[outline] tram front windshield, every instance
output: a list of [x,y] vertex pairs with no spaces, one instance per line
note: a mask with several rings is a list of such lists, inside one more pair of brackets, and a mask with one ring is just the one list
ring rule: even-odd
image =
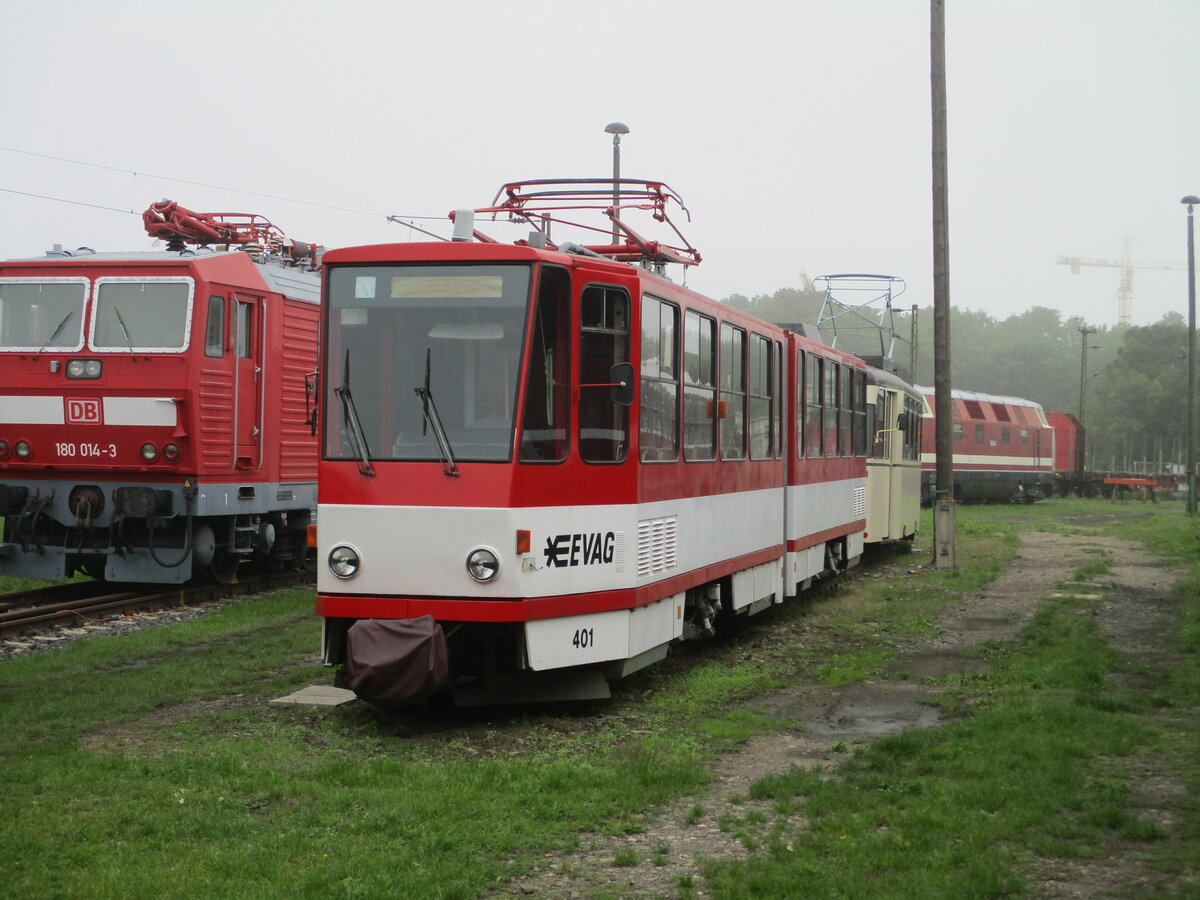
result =
[[455,461],[504,461],[511,458],[520,359],[531,275],[529,266],[374,265],[333,267],[328,274],[328,326],[324,376],[324,455],[332,459],[443,461],[437,431],[441,429]]

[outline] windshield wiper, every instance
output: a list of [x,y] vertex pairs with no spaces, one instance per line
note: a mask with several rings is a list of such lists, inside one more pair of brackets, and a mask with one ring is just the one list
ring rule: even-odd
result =
[[376,476],[369,460],[370,453],[366,438],[362,428],[350,390],[350,352],[347,348],[345,359],[343,384],[335,390],[341,400],[345,428],[358,459],[359,472],[366,476]]
[[73,315],[75,310],[71,309],[67,313],[54,330],[50,336],[37,352],[39,354],[45,351],[58,336],[66,324]]
[[113,309],[119,324],[126,340],[128,348],[131,354],[134,353],[134,350],[130,334],[118,307],[114,304]]
[[421,398],[425,420],[422,430],[422,434],[427,434],[427,429],[431,426],[442,457],[444,474],[451,477],[459,477],[460,473],[457,469],[448,437],[441,422],[430,388],[431,358],[431,348],[427,348],[424,386],[415,388],[415,393]]

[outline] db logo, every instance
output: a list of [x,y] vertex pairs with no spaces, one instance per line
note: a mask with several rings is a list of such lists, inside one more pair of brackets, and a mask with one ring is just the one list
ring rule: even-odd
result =
[[65,424],[103,424],[101,401],[97,399],[80,399],[66,398],[65,403]]

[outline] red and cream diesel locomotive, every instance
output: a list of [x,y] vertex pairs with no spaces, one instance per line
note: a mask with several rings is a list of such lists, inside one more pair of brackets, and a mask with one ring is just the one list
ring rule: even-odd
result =
[[[608,696],[608,682],[664,657],[671,642],[713,634],[717,616],[754,613],[859,560],[866,526],[867,367],[859,358],[716,303],[664,277],[666,263],[698,264],[695,248],[646,240],[621,215],[636,207],[669,224],[667,205],[679,198],[661,182],[595,180],[525,182],[505,185],[490,208],[454,213],[456,240],[337,249],[325,253],[317,600],[327,664],[344,663],[349,684],[363,698],[395,706],[455,685],[466,699],[579,698]],[[549,223],[577,209],[604,210],[613,222],[600,242],[584,246],[549,238]],[[473,214],[507,215],[534,228],[527,240],[502,244],[474,229]]]
[[[1055,434],[1041,405],[1028,399],[955,389],[952,391],[954,499],[966,502],[1033,502],[1054,492],[1056,446]],[[917,386],[926,403],[924,414],[928,421],[922,440],[922,500],[928,504],[932,498],[932,480],[936,470],[936,439],[933,413],[935,406],[933,388]]]
[[124,253],[52,250],[43,258],[0,262],[0,505],[5,531],[0,547],[0,574],[55,579],[81,572],[111,581],[181,583],[202,572],[227,582],[244,559],[288,561],[305,557],[307,528],[315,511],[317,439],[306,419],[306,379],[315,371],[320,293],[312,246],[290,241],[257,215],[194,213],[165,200],[143,214],[149,235],[167,240],[166,250]]

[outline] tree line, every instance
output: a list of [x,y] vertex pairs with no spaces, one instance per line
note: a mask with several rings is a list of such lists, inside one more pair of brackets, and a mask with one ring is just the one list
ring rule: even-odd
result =
[[[1100,471],[1156,471],[1184,460],[1186,434],[1187,328],[1183,315],[1171,312],[1152,325],[1137,327],[1094,326],[1078,315],[1064,318],[1059,310],[1038,306],[1000,320],[985,311],[950,307],[952,385],[959,389],[1026,398],[1040,403],[1046,410],[1080,414],[1081,388],[1088,439],[1088,467]],[[933,308],[865,309],[854,315],[842,306],[828,307],[819,291],[784,288],[772,294],[752,297],[735,294],[724,299],[725,304],[779,324],[818,323],[823,311],[841,314],[822,323],[822,334],[840,349],[873,356],[888,348],[869,321],[880,319],[897,334],[892,357],[911,371],[917,384],[933,385]]]

